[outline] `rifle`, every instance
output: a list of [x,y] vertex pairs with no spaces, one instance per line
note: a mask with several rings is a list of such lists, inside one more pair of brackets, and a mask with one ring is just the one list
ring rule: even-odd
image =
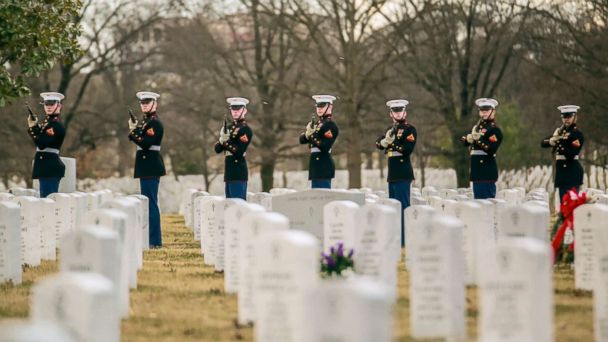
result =
[[133,113],[131,108],[128,105],[128,113],[130,117],[131,122],[133,122],[133,123],[137,122],[137,120]]
[[311,125],[314,129],[314,125],[315,127],[317,123],[317,117],[316,113],[313,113],[311,117]]
[[37,120],[37,117],[33,112],[31,108],[27,102],[26,101],[26,106],[28,110],[30,119],[33,120]]
[[227,122],[227,118],[226,114],[224,114],[223,127],[222,129],[225,134],[228,133]]

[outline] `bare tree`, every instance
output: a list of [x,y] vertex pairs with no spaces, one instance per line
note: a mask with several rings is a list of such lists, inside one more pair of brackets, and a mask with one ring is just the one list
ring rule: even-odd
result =
[[377,20],[382,19],[380,10],[387,1],[332,0],[322,1],[311,1],[290,0],[290,13],[292,20],[299,25],[292,26],[292,37],[307,49],[306,55],[311,56],[309,62],[316,76],[310,90],[317,93],[325,92],[334,93],[340,98],[336,105],[338,111],[344,113],[344,120],[339,113],[336,119],[341,127],[340,141],[336,146],[336,153],[344,152],[347,157],[347,168],[349,172],[349,187],[361,187],[362,152],[374,144],[365,144],[361,137],[365,135],[367,122],[376,121],[370,118],[370,105],[378,93],[378,89],[389,79],[388,68],[394,55],[390,40],[385,31],[377,27]]
[[443,153],[450,161],[457,174],[459,186],[468,186],[468,163],[466,153],[458,145],[458,138],[474,123],[473,107],[475,98],[496,96],[498,88],[510,65],[517,55],[517,50],[530,12],[529,5],[516,0],[502,1],[461,0],[455,1],[443,0],[402,1],[398,12],[384,13],[386,19],[390,21],[393,32],[400,42],[394,46],[404,71],[429,93],[433,96],[437,111],[442,117],[451,137],[452,148],[441,148]]

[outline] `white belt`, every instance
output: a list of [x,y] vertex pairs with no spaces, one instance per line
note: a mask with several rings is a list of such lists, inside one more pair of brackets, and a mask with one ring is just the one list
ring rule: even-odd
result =
[[60,150],[59,149],[51,148],[40,149],[36,148],[37,152],[43,152],[59,154]]
[[[557,155],[555,156],[556,160],[567,160],[567,158],[563,155]],[[578,154],[577,156],[576,154],[573,158],[574,160],[578,160],[579,158]]]
[[[234,156],[234,154],[229,151],[225,151],[225,155],[230,156]],[[246,156],[246,152],[244,152],[243,155],[244,158]]]
[[[481,150],[471,150],[470,153],[470,155],[488,155],[485,151]],[[495,156],[495,155],[496,154],[492,155]]]
[[[154,145],[150,146],[148,150],[156,151],[160,151],[161,150],[161,146],[157,145]],[[144,150],[139,146],[137,146],[137,150]]]
[[[317,147],[311,147],[310,149],[310,153],[316,153],[323,152]],[[331,149],[327,152],[331,153]]]
[[404,156],[403,155],[403,154],[399,152],[395,151],[390,151],[387,153],[388,157]]

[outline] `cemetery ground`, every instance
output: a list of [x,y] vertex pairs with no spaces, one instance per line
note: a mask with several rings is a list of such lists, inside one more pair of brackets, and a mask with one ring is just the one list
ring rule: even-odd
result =
[[[183,219],[180,215],[163,215],[163,249],[146,251],[144,255],[144,266],[138,277],[138,288],[131,291],[130,317],[122,323],[122,341],[218,341],[253,340],[252,327],[240,327],[236,325],[237,309],[237,295],[226,295],[223,290],[223,274],[215,272],[212,266],[204,266],[200,254],[200,245],[192,237],[191,231],[185,227]],[[555,269],[554,281],[555,293],[555,331],[556,341],[593,341],[591,292],[574,290],[574,273],[568,266]],[[16,287],[8,284],[0,285],[0,319],[13,318],[24,318],[28,316],[31,287],[38,280],[44,276],[58,271],[58,262],[43,261],[41,266],[25,269],[22,285]],[[398,298],[394,315],[394,339],[400,341],[413,341],[409,336],[409,292],[408,275],[401,262],[399,266]],[[469,340],[475,340],[478,311],[476,288],[468,288],[467,293],[467,327]]]

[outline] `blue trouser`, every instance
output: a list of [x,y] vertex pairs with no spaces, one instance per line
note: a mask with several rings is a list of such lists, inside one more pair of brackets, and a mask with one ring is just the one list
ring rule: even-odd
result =
[[311,180],[311,188],[322,188],[331,189],[331,179],[315,179]]
[[575,188],[577,193],[579,192],[580,186],[578,185],[563,185],[558,187],[559,191],[559,196],[560,204],[562,203],[564,195],[569,191]]
[[482,199],[495,198],[496,194],[496,184],[493,182],[473,182],[473,188],[474,198],[477,199]]
[[247,190],[247,182],[245,181],[231,181],[225,183],[225,197],[228,198],[240,198],[244,200],[246,200]]
[[51,177],[47,178],[40,178],[39,181],[39,186],[40,198],[45,198],[50,194],[58,192],[59,185],[60,181],[61,178],[55,177]]
[[160,213],[158,205],[158,193],[160,178],[158,177],[151,178],[140,178],[140,193],[148,198],[149,210],[149,243],[151,248],[156,247],[162,247],[162,239],[161,226]]
[[399,181],[395,182],[388,182],[389,198],[398,200],[401,204],[401,210],[400,214],[401,218],[401,246],[404,247],[405,246],[404,227],[404,210],[410,206],[410,189],[411,181]]

